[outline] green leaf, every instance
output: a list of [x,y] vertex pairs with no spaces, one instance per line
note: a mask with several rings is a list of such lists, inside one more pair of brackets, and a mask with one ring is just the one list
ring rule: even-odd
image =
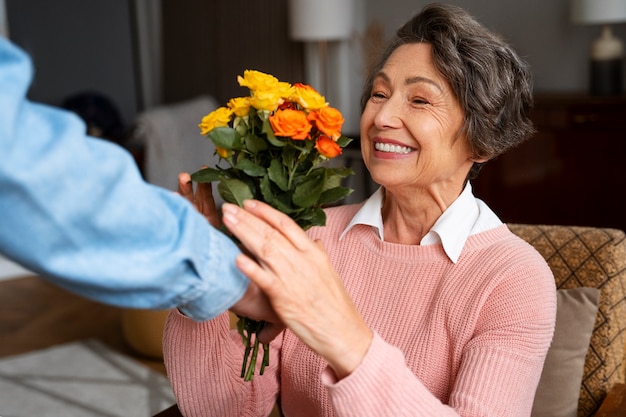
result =
[[326,223],[326,216],[324,211],[319,207],[314,207],[302,211],[294,220],[300,227],[306,230],[313,226],[324,226]]
[[303,207],[310,207],[316,204],[323,191],[324,181],[324,175],[310,175],[295,187],[293,198],[293,202],[296,206]]
[[243,207],[243,200],[254,199],[254,194],[250,186],[243,181],[236,179],[223,179],[217,187],[221,197],[226,201]]
[[278,159],[273,159],[270,164],[268,171],[268,175],[270,180],[276,184],[282,191],[288,191],[288,178],[283,165]]
[[268,119],[264,119],[263,121],[262,128],[262,133],[266,135],[268,142],[272,145],[278,147],[283,147],[288,143],[285,141],[283,141],[277,138],[274,133],[270,123]]
[[242,136],[234,129],[229,127],[218,127],[211,131],[208,136],[213,142],[218,147],[230,150],[240,150],[243,146]]
[[353,141],[353,139],[342,135],[336,141],[339,146],[343,148]]
[[319,201],[320,204],[328,204],[337,202],[344,198],[353,192],[354,190],[350,188],[344,187],[336,187],[324,191],[321,195]]
[[253,154],[256,154],[269,148],[268,143],[265,139],[253,134],[247,134],[245,137],[245,145],[247,150]]
[[220,180],[223,176],[220,170],[210,168],[205,168],[196,172],[191,175],[191,180],[197,183],[206,183],[215,181]]
[[236,166],[239,169],[243,171],[248,175],[254,177],[261,177],[265,175],[266,171],[264,167],[258,165],[254,162],[248,158],[243,158],[239,160]]
[[285,213],[289,214],[293,219],[293,213],[297,213],[300,209],[294,206],[292,202],[292,192],[284,192],[280,193],[275,193],[273,203],[273,207],[277,208]]
[[270,181],[268,175],[265,175],[260,181],[259,186],[264,203],[265,202],[271,205],[272,205],[274,198],[274,196]]

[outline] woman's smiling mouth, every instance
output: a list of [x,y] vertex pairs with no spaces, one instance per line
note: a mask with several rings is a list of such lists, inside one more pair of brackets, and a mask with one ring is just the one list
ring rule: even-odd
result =
[[388,153],[405,154],[409,153],[413,151],[413,149],[409,147],[398,145],[387,143],[375,142],[374,146],[377,151]]

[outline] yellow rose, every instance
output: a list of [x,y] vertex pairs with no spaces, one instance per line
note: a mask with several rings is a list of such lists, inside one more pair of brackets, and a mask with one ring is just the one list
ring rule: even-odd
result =
[[216,152],[220,157],[224,159],[228,159],[229,156],[232,155],[233,151],[231,150],[230,150],[216,146]]
[[247,87],[251,90],[256,91],[265,91],[275,89],[279,82],[277,78],[269,74],[263,73],[259,71],[253,70],[244,70],[244,77],[238,76],[239,85],[243,87]]
[[225,107],[220,107],[202,118],[201,122],[198,126],[200,127],[202,135],[206,135],[216,127],[220,127],[227,126],[231,119],[232,114],[231,110]]
[[287,99],[294,94],[294,87],[290,84],[286,82],[279,82],[275,89],[276,91],[282,98]]
[[318,110],[308,113],[308,118],[310,121],[314,121],[318,129],[325,134],[334,140],[337,140],[341,135],[341,130],[344,120],[342,114],[337,109],[330,107],[324,107]]
[[312,127],[305,114],[301,111],[290,109],[281,109],[269,117],[269,120],[275,135],[282,137],[289,137],[296,140],[303,140],[309,138],[309,133]]
[[334,158],[342,153],[342,148],[334,141],[325,135],[321,135],[316,142],[315,147],[319,152],[322,155],[328,158]]
[[308,85],[299,83],[295,83],[293,87],[294,91],[290,97],[290,101],[294,101],[304,108],[310,110],[316,110],[326,106],[329,104],[325,101],[325,97],[318,93],[315,89]]
[[250,105],[250,101],[249,97],[239,97],[230,99],[227,105],[230,110],[232,111],[235,116],[239,117],[243,117],[249,115]]
[[255,91],[250,100],[251,106],[258,110],[273,111],[277,109],[279,105],[283,103],[284,99],[278,90],[266,90],[264,91]]

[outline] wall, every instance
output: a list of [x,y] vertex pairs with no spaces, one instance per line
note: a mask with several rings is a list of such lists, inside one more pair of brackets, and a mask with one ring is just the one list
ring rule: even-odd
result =
[[[570,0],[498,0],[450,0],[449,3],[456,4],[468,10],[484,24],[504,36],[531,65],[534,73],[536,91],[586,91],[588,84],[588,49],[593,39],[599,36],[601,29],[597,26],[582,26],[572,24],[569,20],[569,8]],[[366,0],[367,24],[378,21],[384,28],[386,36],[390,36],[393,31],[428,2],[411,0],[389,0],[382,2],[375,0]],[[614,34],[626,42],[626,24],[614,25]]]
[[[137,57],[133,48],[133,17],[129,6],[140,0],[1,0],[6,3],[11,38],[33,55],[37,71],[30,98],[57,105],[66,95],[81,90],[95,88],[109,93],[120,107],[126,122],[132,121],[148,94],[142,94],[137,79]],[[188,0],[184,2],[164,0],[164,28],[173,47],[166,48],[164,100],[168,102],[183,100],[202,93],[211,93],[221,97],[231,94],[232,79],[241,69],[251,67],[251,54],[245,50],[240,30],[252,26],[256,36],[286,36],[285,25],[277,25],[275,21],[282,15],[286,17],[284,6],[286,0],[265,0],[264,7],[281,12],[264,19],[260,14],[241,13],[240,9],[249,9],[248,2],[241,0]],[[471,11],[482,22],[507,38],[530,63],[535,75],[536,91],[586,91],[588,76],[588,49],[592,40],[599,35],[599,27],[573,25],[569,20],[569,0],[449,0]],[[365,59],[363,52],[371,49],[371,35],[379,25],[383,38],[388,38],[394,30],[428,1],[419,0],[355,0],[357,25],[353,39],[339,47],[340,56],[350,61],[347,77],[350,85],[348,104],[340,106],[347,119],[347,130],[358,130],[358,103]],[[265,61],[254,61],[264,65],[265,69],[287,79],[302,70],[295,61],[302,58],[296,47],[282,39],[278,42],[248,43],[258,56],[262,56]],[[194,42],[219,48],[202,54],[192,47]],[[614,25],[616,35],[626,41],[626,24]],[[271,24],[250,25],[246,19],[256,21],[263,19]],[[233,15],[241,23],[237,31],[232,31]],[[155,92],[152,104],[157,103],[160,92]],[[335,105],[338,101],[330,92],[329,98]],[[185,9],[196,15],[184,15]]]
[[130,0],[5,0],[10,32],[10,39],[27,51],[32,57],[36,70],[29,97],[34,100],[59,106],[67,96],[88,90],[95,90],[105,94],[118,106],[126,123],[133,119],[139,105],[135,58],[133,48]]

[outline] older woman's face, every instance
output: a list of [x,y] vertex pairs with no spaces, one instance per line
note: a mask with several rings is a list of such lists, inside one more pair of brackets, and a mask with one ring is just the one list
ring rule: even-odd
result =
[[361,144],[364,161],[374,181],[390,189],[403,186],[418,187],[459,186],[463,183],[472,164],[470,148],[466,137],[457,137],[463,122],[463,112],[448,83],[434,66],[431,57],[431,45],[424,43],[402,45],[394,51],[374,81],[372,90],[361,119]]

